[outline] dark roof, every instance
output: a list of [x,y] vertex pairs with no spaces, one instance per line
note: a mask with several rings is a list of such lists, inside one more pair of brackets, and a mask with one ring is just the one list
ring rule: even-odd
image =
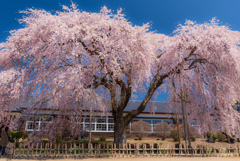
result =
[[[172,113],[166,102],[161,102],[149,101],[143,113]],[[128,104],[124,110],[125,112],[129,112],[136,109],[140,105],[142,101],[134,100],[130,100],[128,103]],[[41,109],[44,110],[49,110],[53,109],[56,110],[60,108],[50,102],[52,101],[49,101],[42,104],[36,104],[36,107]],[[18,109],[25,109],[30,106],[30,104],[34,103],[34,99],[29,99],[29,100],[23,103],[23,101],[21,101],[20,100]],[[107,111],[111,111],[111,107],[110,100],[106,100],[105,104],[106,102]],[[68,105],[72,107],[73,108],[75,108],[77,104],[77,102],[73,102]],[[89,110],[89,106],[85,105],[83,107],[84,110]],[[97,110],[99,110],[96,106],[93,110],[99,111]]]
[[[158,102],[150,101],[147,105],[144,111],[142,112],[147,113],[171,113],[171,111],[168,107],[166,102]],[[132,100],[130,100],[124,111],[126,112],[134,110],[140,105],[142,101]]]

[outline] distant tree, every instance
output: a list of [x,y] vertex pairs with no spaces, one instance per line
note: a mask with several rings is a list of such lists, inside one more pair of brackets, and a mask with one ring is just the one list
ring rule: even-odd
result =
[[151,125],[149,123],[142,121],[135,121],[137,122],[133,122],[131,126],[131,131],[137,134],[138,139],[141,140],[142,140],[142,138],[144,135],[145,134],[148,132],[151,132]]
[[171,130],[173,130],[173,127],[167,123],[165,122],[161,122],[163,123],[159,123],[155,125],[154,124],[153,131],[159,134],[164,138],[166,138],[166,136],[170,135]]

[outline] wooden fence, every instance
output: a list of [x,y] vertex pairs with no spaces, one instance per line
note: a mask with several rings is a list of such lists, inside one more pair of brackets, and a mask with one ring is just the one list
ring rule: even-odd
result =
[[122,146],[118,146],[115,144],[92,144],[88,145],[80,143],[67,143],[63,144],[41,143],[21,143],[18,148],[15,143],[9,143],[6,149],[6,156],[9,158],[15,158],[34,159],[39,158],[43,159],[66,158],[93,158],[93,157],[97,158],[108,157],[112,158],[129,157],[179,157],[183,156],[206,157],[219,157],[228,157],[232,156],[239,157],[240,155],[240,150],[239,145],[232,144],[231,146],[225,147],[222,146],[218,147],[203,145],[196,145],[191,148],[184,148],[184,145],[180,145],[180,148],[175,148],[174,144],[167,147],[161,147],[161,145],[156,143],[152,144],[127,144]]

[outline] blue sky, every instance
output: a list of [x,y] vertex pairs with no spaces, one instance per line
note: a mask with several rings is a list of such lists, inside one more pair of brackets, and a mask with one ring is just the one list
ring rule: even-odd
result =
[[[124,9],[123,12],[126,16],[129,21],[136,25],[141,25],[144,23],[151,22],[152,26],[152,30],[163,34],[170,35],[179,23],[184,23],[186,19],[196,21],[199,23],[202,23],[210,20],[214,17],[220,20],[223,25],[228,25],[234,30],[240,31],[240,0],[71,0],[77,4],[79,9],[90,12],[99,12],[102,6],[106,6],[110,9],[115,11],[120,8],[120,7]],[[17,19],[21,18],[23,14],[17,13],[21,10],[25,10],[27,8],[31,8],[44,9],[48,11],[52,11],[61,10],[60,4],[68,5],[72,4],[70,0],[2,0],[0,7],[0,42],[4,42],[9,34],[8,32],[11,30],[23,27],[18,23]],[[162,94],[156,99],[159,101],[166,101],[166,94]],[[141,95],[140,97],[137,99],[141,99]]]

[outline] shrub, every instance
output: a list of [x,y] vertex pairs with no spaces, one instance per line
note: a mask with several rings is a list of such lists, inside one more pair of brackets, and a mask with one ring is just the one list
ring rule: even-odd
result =
[[104,141],[105,143],[106,139],[106,135],[102,135],[99,137],[99,141]]
[[63,138],[59,135],[56,135],[55,138],[57,143],[60,143],[62,139]]
[[[177,130],[171,130],[170,135],[171,138],[175,141],[179,141],[178,132]],[[180,132],[180,139],[182,137]]]
[[164,141],[167,136],[168,135],[169,135],[171,130],[173,130],[173,128],[168,123],[164,122],[156,124],[153,128],[153,131],[160,135],[161,136]]
[[218,136],[216,132],[214,135],[213,133],[213,141],[215,144],[216,139],[218,139]]
[[26,139],[28,139],[29,135],[27,134],[23,134],[23,138]]
[[17,140],[17,141],[24,136],[23,132],[21,131],[11,131],[11,135],[12,139]]
[[43,140],[41,141],[45,144],[49,142],[48,140]]
[[229,143],[235,143],[235,135],[231,134],[231,136],[228,135],[226,136]]
[[28,134],[25,134],[21,131],[9,131],[11,132],[11,136],[9,141],[12,142],[16,141],[17,142],[18,142],[20,138],[27,139],[28,138]]
[[136,132],[137,134],[138,139],[141,140],[143,136],[146,132],[150,132],[151,130],[151,125],[149,123],[142,121],[136,121],[138,122],[133,122],[131,126],[131,130],[132,132]]
[[217,135],[218,136],[218,140],[219,142],[223,142],[226,141],[226,136],[220,132],[218,132]]
[[[193,136],[197,137],[195,138],[200,138],[201,136],[198,129],[197,129],[193,126],[189,125],[189,129],[190,137]],[[182,132],[183,136],[185,136],[184,133],[184,125],[180,125],[179,128],[180,126],[180,131]]]
[[218,137],[217,133],[209,132],[206,133],[207,139],[207,141],[213,143],[215,143],[216,139],[218,139]]
[[191,136],[190,138],[192,142],[195,142],[196,141],[196,137],[195,136]]
[[16,142],[15,145],[16,148],[19,148],[20,147],[20,143],[18,142]]
[[235,135],[232,134],[232,132],[230,137],[226,132],[222,132],[222,134],[224,134],[226,138],[228,143],[235,143]]

